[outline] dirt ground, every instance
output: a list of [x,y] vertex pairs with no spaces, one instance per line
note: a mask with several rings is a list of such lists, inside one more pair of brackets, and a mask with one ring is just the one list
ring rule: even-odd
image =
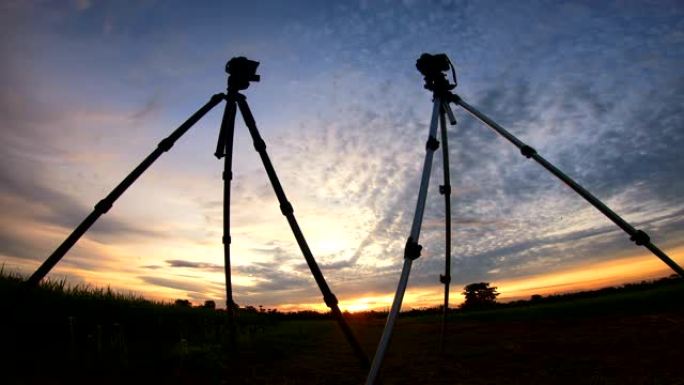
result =
[[[288,384],[358,385],[364,383],[368,371],[360,367],[335,323],[330,319],[276,320],[268,317],[244,318],[236,345],[226,343],[210,321],[217,315],[212,312],[153,308],[139,313],[125,307],[111,314],[80,305],[73,308],[83,310],[77,321],[77,343],[69,342],[70,327],[60,310],[66,306],[51,296],[45,304],[57,303],[54,308],[31,306],[23,313],[16,313],[16,321],[1,328],[0,384]],[[455,312],[450,316],[444,352],[440,350],[440,315],[434,314],[400,315],[381,373],[382,384],[461,384],[466,385],[501,384],[605,384],[684,385],[684,286],[678,283],[656,289],[474,312]],[[350,323],[367,353],[372,357],[384,326],[385,318],[353,316]],[[101,321],[126,314],[130,316],[114,329]],[[88,324],[85,317],[94,313],[102,318]]]
[[[439,321],[436,317],[399,320],[392,342],[381,372],[383,384],[623,384],[684,384],[684,313],[675,312],[666,314],[559,319],[505,320],[451,320],[444,352],[440,352],[439,335]],[[242,356],[240,369],[233,370],[226,383],[337,384],[363,384],[366,373],[360,369],[338,332],[330,325],[330,329],[318,331],[319,336],[308,349],[304,349],[293,355],[284,355],[260,364],[255,356],[251,362]],[[384,323],[381,319],[353,324],[368,352],[373,352]],[[283,347],[271,346],[276,351]]]
[[405,323],[397,328],[395,342],[384,366],[383,374],[386,383],[403,384],[661,384],[684,384],[684,351],[681,346],[684,341],[684,314],[662,314],[655,315],[562,320],[495,321],[477,322],[473,321],[455,322],[451,325],[444,354],[438,354],[438,329],[436,324]]

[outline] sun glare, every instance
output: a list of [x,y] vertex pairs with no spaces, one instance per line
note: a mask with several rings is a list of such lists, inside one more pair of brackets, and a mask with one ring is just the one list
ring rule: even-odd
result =
[[392,298],[392,294],[388,294],[384,295],[378,295],[374,296],[370,295],[349,299],[342,299],[340,302],[340,307],[343,311],[356,312],[360,312],[372,310],[382,310],[391,304]]
[[359,303],[348,304],[344,310],[351,312],[359,312],[366,311],[371,309],[368,303],[361,302],[357,302]]

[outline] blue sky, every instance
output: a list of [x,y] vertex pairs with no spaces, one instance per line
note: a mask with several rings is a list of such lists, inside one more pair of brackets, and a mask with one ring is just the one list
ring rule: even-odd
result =
[[[0,6],[3,60],[0,68],[3,163],[0,167],[0,261],[8,268],[30,273],[105,194],[174,128],[225,85],[224,64],[230,57],[243,55],[259,61],[262,79],[245,92],[297,217],[336,294],[381,308],[395,287],[414,206],[432,102],[414,65],[421,52],[445,52],[453,59],[459,78],[458,94],[530,144],[652,238],[681,263],[684,257],[683,148],[684,144],[684,9],[679,2],[561,2],[371,1],[349,2],[203,2],[7,1]],[[566,187],[462,111],[457,111],[458,125],[449,131],[454,217],[453,277],[455,286],[483,280],[500,286],[505,296],[567,290],[668,274],[665,265],[631,244],[625,235]],[[57,267],[53,276],[141,292],[157,298],[221,299],[221,164],[213,156],[222,108],[218,108],[201,121],[145,174]],[[320,304],[320,297],[286,224],[244,127],[239,123],[235,159],[233,230],[236,302],[293,308]],[[436,157],[421,243],[426,247],[412,274],[407,305],[425,305],[439,297],[438,277],[443,265],[443,202],[436,189],[441,182],[441,157]],[[604,272],[588,278],[580,272]]]

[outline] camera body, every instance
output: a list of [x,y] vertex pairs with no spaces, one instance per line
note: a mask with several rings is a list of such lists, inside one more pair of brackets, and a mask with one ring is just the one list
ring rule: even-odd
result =
[[[456,84],[450,84],[445,74],[450,68],[453,70],[451,63],[447,55],[443,53],[433,55],[424,52],[416,62],[416,67],[420,73],[424,76],[425,84],[425,88],[432,91],[447,91],[456,87]],[[454,82],[456,82],[455,75],[454,73]]]
[[229,75],[228,82],[228,89],[242,90],[246,89],[252,81],[256,82],[260,81],[260,75],[255,74],[260,63],[241,56],[242,57],[235,57],[229,60],[226,65],[225,70]]
[[446,54],[438,54],[434,55],[423,53],[417,61],[416,66],[419,71],[423,76],[428,77],[435,77],[439,76],[443,72],[449,71],[450,66],[450,62]]

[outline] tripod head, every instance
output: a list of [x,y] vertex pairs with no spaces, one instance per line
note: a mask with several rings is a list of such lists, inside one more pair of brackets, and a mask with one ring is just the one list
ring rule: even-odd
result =
[[[454,68],[450,60],[446,54],[438,54],[432,55],[424,52],[416,62],[416,67],[420,73],[424,76],[425,83],[424,87],[429,90],[440,93],[449,91],[455,88],[457,84],[456,76]],[[445,73],[447,71],[451,68],[454,84],[450,84]]]
[[237,91],[247,89],[252,81],[256,82],[260,81],[260,75],[256,74],[257,67],[261,63],[242,57],[235,57],[229,60],[226,65],[225,70],[229,75],[228,82],[228,88]]

